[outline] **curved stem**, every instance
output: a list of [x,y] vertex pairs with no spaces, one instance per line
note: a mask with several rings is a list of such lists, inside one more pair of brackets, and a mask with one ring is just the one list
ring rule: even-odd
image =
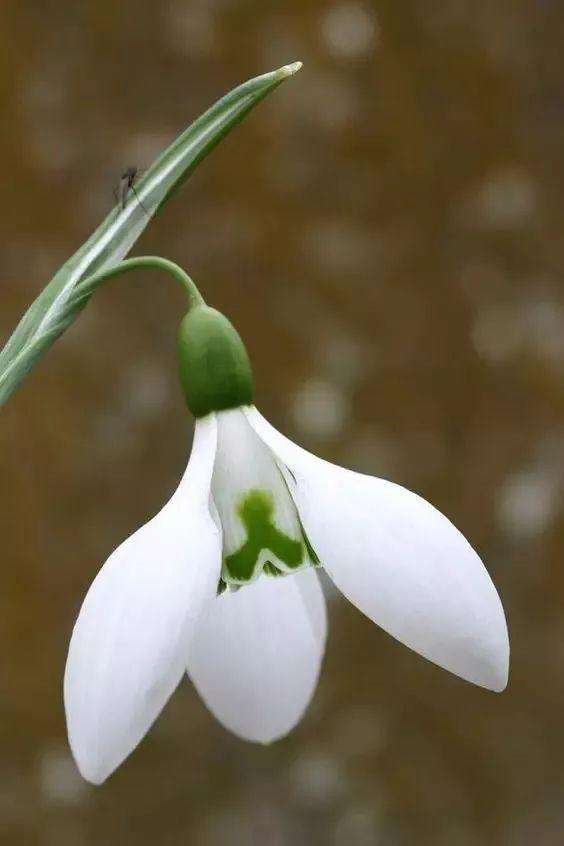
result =
[[74,303],[89,297],[100,284],[110,278],[138,269],[157,269],[170,273],[184,288],[188,296],[190,307],[204,304],[204,300],[193,280],[188,276],[182,268],[170,260],[157,256],[142,256],[127,259],[112,267],[84,279],[75,289]]

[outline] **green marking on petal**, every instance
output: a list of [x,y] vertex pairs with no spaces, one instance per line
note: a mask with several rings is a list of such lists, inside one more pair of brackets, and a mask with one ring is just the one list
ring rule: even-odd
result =
[[267,560],[263,567],[263,572],[267,575],[271,576],[278,577],[286,575],[284,572],[277,567],[271,562]]
[[[238,508],[238,513],[247,531],[247,539],[238,551],[226,557],[224,563],[224,580],[242,583],[250,581],[254,577],[259,555],[263,549],[270,550],[277,559],[291,569],[299,568],[304,560],[304,543],[300,540],[294,540],[279,530],[273,521],[274,509],[274,500],[270,492],[254,489],[245,494]],[[281,572],[270,563],[270,568],[264,570],[270,575],[274,575],[273,569]]]

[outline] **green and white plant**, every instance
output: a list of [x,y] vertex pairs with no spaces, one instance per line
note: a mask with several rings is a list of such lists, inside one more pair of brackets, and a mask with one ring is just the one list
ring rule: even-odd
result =
[[98,286],[110,278],[146,266],[170,272],[185,287],[189,306],[178,333],[180,379],[188,407],[197,421],[188,465],[173,495],[156,516],[127,539],[110,555],[88,591],[72,634],[65,675],[64,694],[70,744],[82,775],[96,785],[104,781],[141,741],[186,672],[210,710],[224,726],[244,739],[266,744],[285,735],[299,722],[314,693],[324,652],[327,626],[325,602],[316,571],[322,567],[339,590],[373,622],[426,658],[473,683],[500,692],[507,684],[510,644],[503,609],[495,588],[478,555],[450,521],[419,496],[391,482],[355,473],[313,456],[273,428],[254,406],[252,369],[243,341],[227,318],[207,305],[192,280],[171,261],[153,256],[122,260],[154,212],[214,144],[261,98],[299,68],[293,64],[240,86],[197,121],[160,157],[135,188],[145,209],[134,199],[113,211],[103,225],[55,277],[27,313],[0,356],[0,398],[5,400],[41,355],[75,318]]

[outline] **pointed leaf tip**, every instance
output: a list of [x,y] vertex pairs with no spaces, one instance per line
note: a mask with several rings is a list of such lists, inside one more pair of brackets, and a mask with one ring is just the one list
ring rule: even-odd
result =
[[303,64],[301,61],[296,61],[296,62],[288,64],[280,68],[279,71],[280,75],[285,78],[291,76],[295,74],[302,68]]

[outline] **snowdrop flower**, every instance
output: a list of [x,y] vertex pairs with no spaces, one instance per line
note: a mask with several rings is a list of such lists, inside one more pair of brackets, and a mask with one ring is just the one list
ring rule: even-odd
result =
[[245,740],[267,743],[285,735],[299,722],[315,690],[326,640],[326,609],[316,570],[322,566],[340,591],[370,619],[423,657],[476,684],[500,692],[507,683],[509,648],[506,622],[498,595],[478,555],[446,517],[417,495],[387,481],[351,472],[311,455],[275,430],[252,405],[252,373],[243,342],[225,317],[205,305],[198,305],[184,318],[179,335],[181,378],[188,405],[197,419],[189,464],[174,494],[161,511],[115,550],[94,580],[81,609],[72,636],[65,675],[64,692],[70,743],[81,774],[92,783],[100,783],[137,747],[186,672],[206,704],[223,725]]

